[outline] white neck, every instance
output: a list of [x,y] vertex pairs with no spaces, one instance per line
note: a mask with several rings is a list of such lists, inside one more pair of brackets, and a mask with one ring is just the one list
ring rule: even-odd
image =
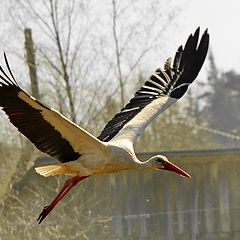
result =
[[135,160],[133,166],[134,164],[134,169],[139,170],[148,170],[153,169],[151,161],[151,159],[149,159],[143,162],[138,159]]

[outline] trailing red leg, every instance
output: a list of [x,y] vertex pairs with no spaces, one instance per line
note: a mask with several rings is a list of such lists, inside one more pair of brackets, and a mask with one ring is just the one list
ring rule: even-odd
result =
[[62,198],[70,191],[72,187],[74,187],[77,183],[86,178],[90,176],[76,176],[74,177],[69,179],[65,181],[63,188],[60,191],[55,198],[51,203],[50,205],[44,207],[42,212],[40,214],[37,220],[39,223],[40,224],[43,220],[51,211]]

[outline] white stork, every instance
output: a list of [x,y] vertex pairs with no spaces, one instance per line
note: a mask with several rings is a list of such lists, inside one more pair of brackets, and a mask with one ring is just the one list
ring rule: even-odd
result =
[[41,151],[59,160],[60,164],[49,165],[35,168],[36,172],[45,177],[61,174],[66,174],[74,176],[66,181],[63,187],[51,204],[45,207],[38,218],[40,224],[61,199],[66,195],[68,191],[80,181],[92,175],[112,173],[124,170],[167,170],[175,172],[186,177],[190,177],[190,175],[171,163],[165,156],[159,155],[155,156],[144,162],[141,161],[136,157],[133,146],[134,142],[144,129],[149,125],[151,121],[172,104],[183,96],[189,86],[197,76],[204,62],[208,50],[209,40],[209,35],[206,29],[199,43],[199,27],[192,36],[190,35],[184,47],[180,46],[177,51],[173,61],[169,57],[163,69],[157,69],[154,73],[135,94],[128,104],[108,122],[104,129],[97,138],[92,135],[85,130],[68,119],[57,111],[44,105],[21,89],[14,77],[9,66],[5,53],[4,58],[9,74],[7,74],[0,66],[0,105],[8,116],[11,123],[37,147]]

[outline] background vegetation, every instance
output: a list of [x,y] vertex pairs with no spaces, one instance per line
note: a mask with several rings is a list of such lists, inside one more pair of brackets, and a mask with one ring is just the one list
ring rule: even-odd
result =
[[[16,1],[12,0],[5,3],[7,20],[1,33],[1,44],[6,47],[12,69],[21,86],[43,102],[53,107],[97,136],[103,127],[131,97],[133,93],[157,67],[161,67],[166,59],[161,58],[167,53],[164,48],[170,26],[177,27],[176,19],[183,8],[180,4],[171,9],[171,1],[159,0],[149,4],[144,1],[74,1],[43,0],[39,1],[24,0]],[[27,239],[61,239],[93,239],[97,231],[101,232],[101,238],[116,239],[111,226],[113,208],[101,207],[109,203],[109,192],[119,190],[119,186],[114,177],[103,180],[106,187],[100,187],[102,180],[94,179],[88,184],[82,184],[77,190],[79,197],[71,193],[53,218],[49,217],[51,224],[39,227],[45,231],[40,231],[32,216],[37,216],[42,206],[51,200],[65,178],[61,177],[46,179],[38,177],[33,169],[34,164],[44,165],[43,155],[38,151],[12,127],[2,112],[0,114],[1,133],[0,152],[0,193],[2,218],[0,228],[0,239],[17,239],[18,231]],[[137,151],[142,152],[216,149],[239,148],[239,122],[240,114],[239,101],[240,89],[239,74],[232,70],[223,73],[215,62],[214,52],[210,51],[209,58],[205,64],[205,78],[199,78],[181,102],[176,104],[154,121],[139,139],[136,145]],[[18,42],[14,41],[15,47],[8,37],[13,31]],[[86,190],[100,188],[102,193],[93,192],[85,195]],[[36,163],[36,157],[42,158]],[[124,181],[131,181],[127,177]],[[171,55],[175,53],[173,48]]]

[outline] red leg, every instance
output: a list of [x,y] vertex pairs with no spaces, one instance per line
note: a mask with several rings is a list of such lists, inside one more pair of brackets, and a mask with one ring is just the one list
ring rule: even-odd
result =
[[79,182],[84,179],[88,177],[89,176],[76,176],[72,178],[71,178],[66,181],[65,182],[63,187],[52,202],[51,203],[50,205],[44,207],[43,210],[39,216],[37,220],[39,223],[40,224],[43,220],[51,211],[56,205],[71,189],[73,187]]

